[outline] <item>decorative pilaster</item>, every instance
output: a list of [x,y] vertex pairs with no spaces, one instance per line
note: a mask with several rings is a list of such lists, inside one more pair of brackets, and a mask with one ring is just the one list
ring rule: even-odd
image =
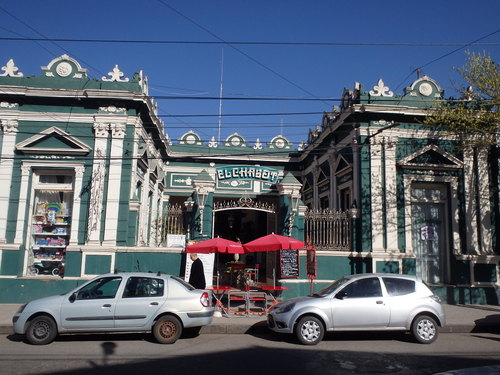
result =
[[[138,246],[146,246],[148,243],[148,235],[149,231],[148,229],[149,207],[150,185],[150,179],[151,169],[148,167],[144,174],[144,178],[143,183],[141,187],[141,198],[139,216],[138,241]],[[148,144],[147,147],[151,147],[150,144],[151,141],[147,141]]]
[[382,146],[379,139],[374,138],[370,138],[370,170],[371,192],[371,209],[372,231],[372,251],[377,252],[384,251],[384,231],[383,214],[384,210],[383,203],[383,196],[384,190],[382,184],[383,173],[382,162]]
[[107,140],[109,128],[109,124],[105,123],[97,122],[94,125],[95,136],[94,157],[92,170],[91,187],[89,206],[89,213],[87,233],[87,244],[100,245],[100,238],[102,218],[102,208],[103,202],[104,182],[106,173],[105,168],[105,159],[107,151]]
[[385,144],[385,156],[384,160],[385,168],[385,213],[386,211],[385,219],[387,242],[387,251],[398,251],[398,236],[397,213],[397,198],[396,183],[397,179],[396,160],[396,151],[397,137],[390,137]]
[[317,164],[317,160],[315,160],[315,165],[313,168],[313,208],[317,210],[320,209],[319,191],[318,182],[320,175],[320,170],[318,165]]
[[477,218],[478,210],[476,196],[477,190],[474,173],[474,161],[475,159],[474,150],[470,149],[464,150],[464,165],[465,199],[465,216],[468,219],[465,221],[466,229],[466,248],[467,254],[480,255],[480,249],[478,248],[479,240],[477,230]]
[[337,154],[335,146],[333,146],[333,152],[328,159],[330,172],[329,181],[330,185],[329,194],[329,208],[334,211],[338,210],[337,193],[337,181],[335,173],[335,170]]
[[73,199],[73,206],[71,216],[72,214],[71,233],[69,246],[78,244],[78,237],[80,220],[81,202],[81,198],[79,192],[82,191],[83,181],[83,175],[86,167],[80,166],[75,168],[75,180],[74,189],[75,193]]
[[478,211],[480,227],[478,229],[478,237],[481,241],[480,245],[481,255],[493,255],[493,249],[491,229],[491,217],[490,194],[490,186],[488,166],[488,153],[486,149],[482,149],[477,152],[478,179],[477,177],[478,185]]
[[[3,135],[0,158],[0,186],[2,187],[0,190],[0,212],[4,213],[8,213],[8,208],[11,190],[12,177],[14,161],[13,157],[14,155],[16,137],[18,130],[18,121],[14,120],[0,120],[3,130]],[[0,215],[0,243],[6,243],[7,215]]]
[[110,125],[112,141],[111,142],[110,158],[108,174],[106,209],[106,215],[103,245],[116,246],[120,197],[123,157],[123,146],[126,128],[126,125],[121,123],[115,123]]
[[26,227],[26,218],[27,204],[29,183],[29,179],[31,172],[31,167],[22,164],[21,169],[22,174],[21,178],[19,198],[18,207],[18,211],[16,223],[16,234],[14,242],[17,244],[21,244],[23,241],[23,237],[25,233]]
[[159,203],[159,196],[158,192],[159,186],[159,180],[157,179],[154,186],[153,190],[151,210],[151,214],[150,237],[150,242],[151,246],[158,246],[158,227],[159,229],[158,222],[160,217],[158,214],[159,208],[158,206],[162,203]]

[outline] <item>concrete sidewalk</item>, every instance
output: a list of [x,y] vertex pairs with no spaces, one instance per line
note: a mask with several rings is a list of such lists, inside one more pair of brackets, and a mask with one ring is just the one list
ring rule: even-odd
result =
[[[485,332],[500,333],[500,306],[486,305],[450,305],[444,304],[446,315],[447,323],[445,327],[440,330],[444,333],[458,333]],[[201,329],[201,333],[208,334],[240,334],[260,332],[268,332],[265,316],[255,316],[245,317],[235,316],[233,317],[215,317],[211,325],[206,326]],[[0,304],[0,334],[12,334],[12,318],[20,305],[18,304]]]

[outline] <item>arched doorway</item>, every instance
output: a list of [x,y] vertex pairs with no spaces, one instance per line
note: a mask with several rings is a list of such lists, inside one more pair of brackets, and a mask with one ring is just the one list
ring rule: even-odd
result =
[[[215,202],[213,212],[213,237],[219,237],[243,243],[248,242],[276,231],[277,220],[274,205],[260,203],[247,199],[244,203],[241,199],[238,201],[219,201]],[[218,254],[216,261],[218,270],[227,269],[228,264],[238,263],[246,268],[254,268],[258,269],[258,281],[265,282],[268,278],[273,279],[272,270],[275,268],[277,252],[270,253],[257,253],[237,255],[229,254]]]

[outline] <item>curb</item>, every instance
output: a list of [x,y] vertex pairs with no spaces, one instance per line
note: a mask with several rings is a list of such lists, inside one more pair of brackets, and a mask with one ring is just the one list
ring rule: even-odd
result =
[[[238,324],[212,324],[202,327],[199,334],[267,334],[271,333],[265,322],[258,322],[252,325]],[[440,333],[500,333],[500,326],[495,324],[481,324],[479,325],[449,325],[439,329]],[[14,334],[13,327],[9,325],[0,325],[0,334],[5,335],[9,335]]]

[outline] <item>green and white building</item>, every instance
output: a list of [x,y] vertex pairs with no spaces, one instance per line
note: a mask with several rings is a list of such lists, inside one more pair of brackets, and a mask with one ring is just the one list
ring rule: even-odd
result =
[[[185,266],[184,244],[217,236],[245,242],[273,232],[308,241],[317,248],[315,289],[343,275],[361,272],[415,273],[434,287],[450,303],[498,303],[496,291],[499,284],[498,213],[498,165],[492,152],[463,149],[452,136],[421,125],[427,106],[444,95],[437,83],[427,77],[419,79],[400,96],[394,95],[381,81],[369,92],[357,84],[353,90],[345,90],[341,106],[323,116],[322,124],[309,132],[309,141],[296,148],[282,135],[250,144],[237,131],[221,142],[204,140],[194,131],[188,131],[175,143],[167,137],[168,129],[157,115],[157,106],[149,96],[147,78],[140,72],[127,79],[117,66],[102,80],[88,78],[86,70],[66,54],[48,63],[38,76],[25,76],[11,59],[0,75],[0,302],[14,303],[66,291],[94,275],[115,270],[164,272],[182,276]],[[298,251],[296,274],[281,271],[282,255],[278,252],[241,256],[247,265],[260,270],[260,282],[271,282],[273,278],[288,288],[283,298],[309,293],[306,251]]]

